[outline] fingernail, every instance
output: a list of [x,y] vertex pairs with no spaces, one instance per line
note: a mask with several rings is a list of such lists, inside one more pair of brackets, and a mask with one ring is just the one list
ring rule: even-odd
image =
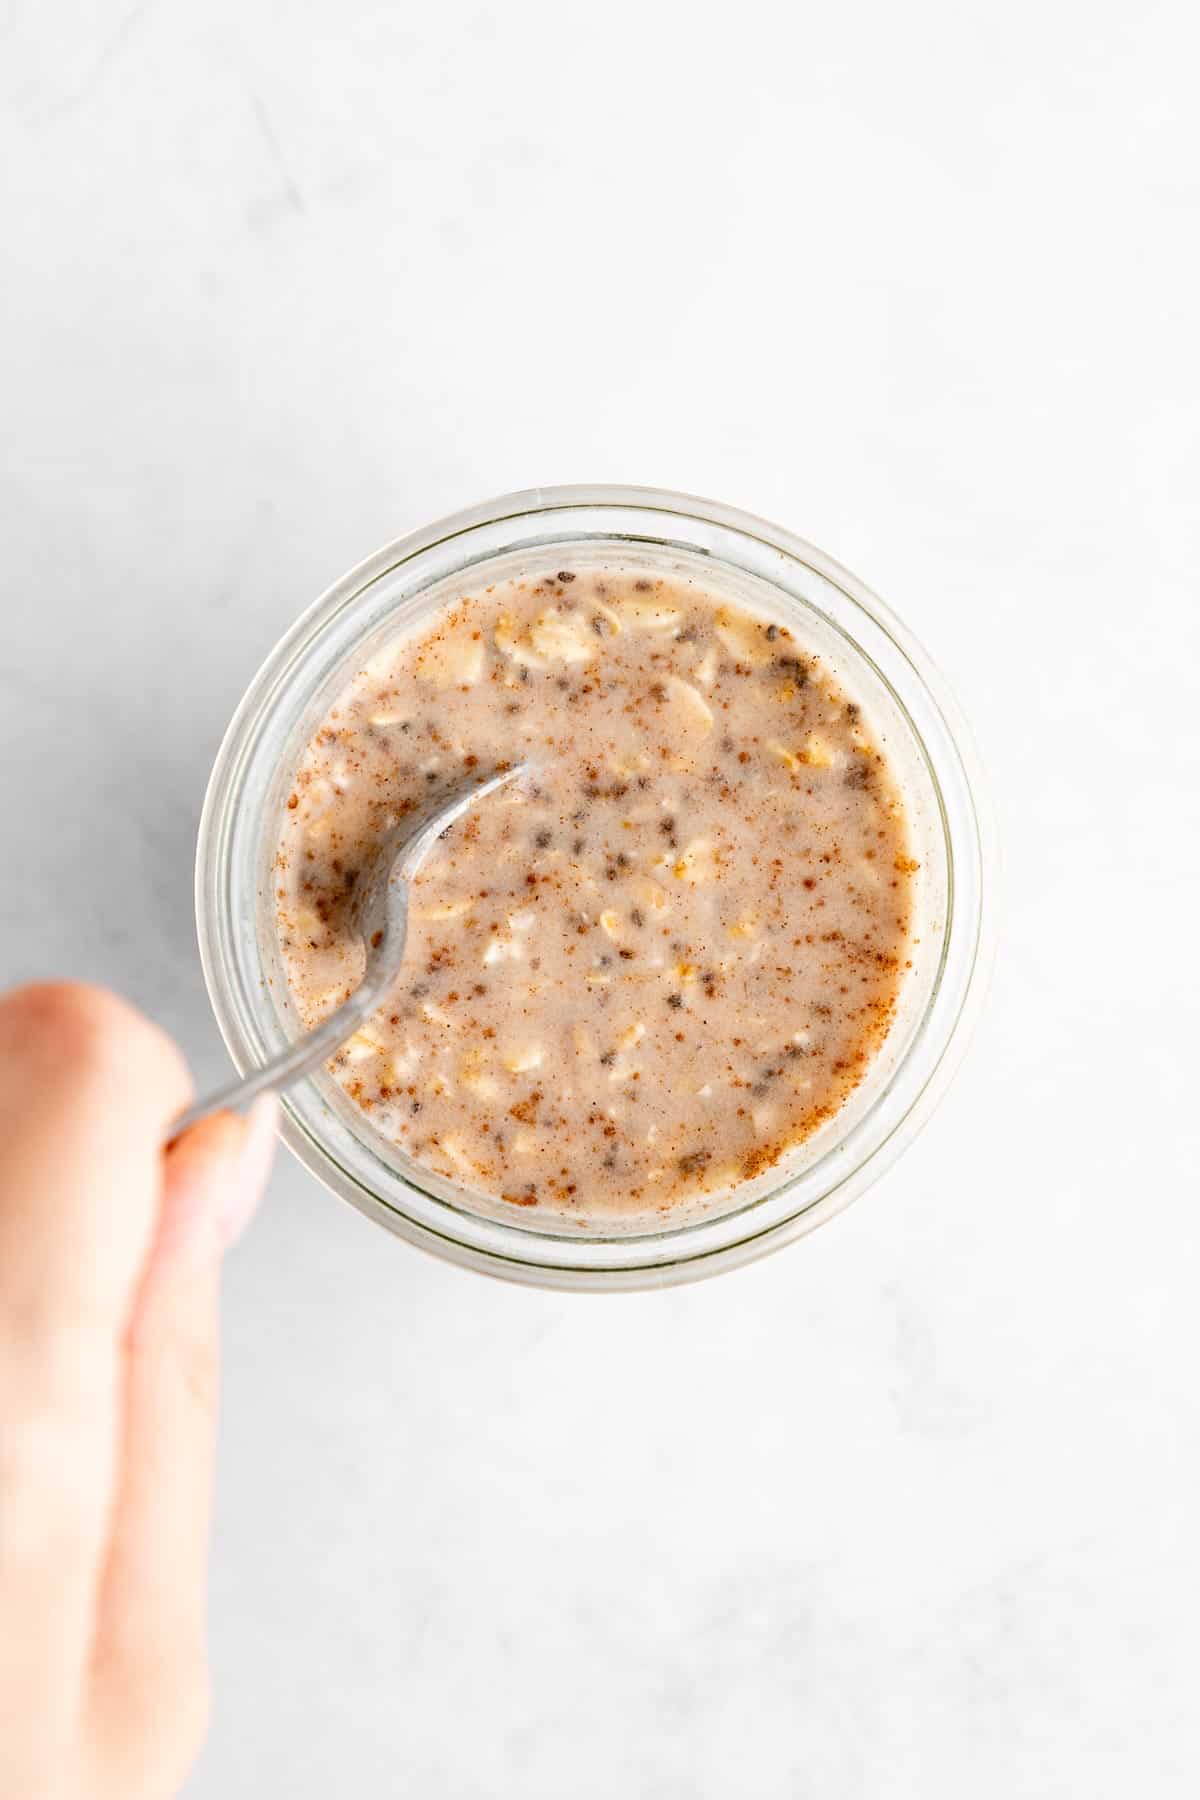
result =
[[244,1139],[228,1188],[219,1226],[221,1242],[225,1249],[236,1243],[249,1224],[264,1193],[274,1154],[279,1118],[279,1104],[274,1094],[265,1094],[254,1101],[247,1115]]

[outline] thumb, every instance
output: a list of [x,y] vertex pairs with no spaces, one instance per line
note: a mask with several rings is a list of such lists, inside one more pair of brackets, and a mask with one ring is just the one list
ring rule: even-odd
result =
[[[160,1220],[127,1336],[122,1468],[98,1615],[93,1661],[93,1692],[99,1716],[111,1725],[135,1705],[145,1716],[117,1728],[126,1743],[152,1743],[173,1718],[186,1739],[202,1731],[205,1696],[205,1625],[208,1536],[218,1381],[218,1288],[220,1255],[246,1226],[264,1189],[273,1152],[278,1107],[271,1097],[258,1101],[245,1121],[227,1113],[203,1121],[172,1145],[165,1158]],[[193,1741],[179,1748],[184,1759],[197,1747]]]

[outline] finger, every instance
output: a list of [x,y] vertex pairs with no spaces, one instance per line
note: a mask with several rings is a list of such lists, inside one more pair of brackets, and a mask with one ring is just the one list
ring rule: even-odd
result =
[[99,1603],[92,1667],[92,1705],[125,1744],[144,1744],[147,1730],[162,1756],[187,1761],[201,1726],[204,1700],[206,1570],[218,1380],[218,1276],[221,1253],[246,1218],[265,1186],[278,1108],[269,1100],[258,1103],[245,1123],[228,1113],[202,1122],[174,1145],[167,1156],[162,1216],[127,1340],[122,1472]]
[[163,1034],[116,997],[86,986],[66,983],[28,987],[0,1000],[0,1319],[10,1337],[20,1331],[41,1340],[83,1324],[119,1339],[157,1217],[162,1145],[171,1122],[191,1089],[180,1055]]
[[61,985],[27,988],[0,1002],[0,1618],[20,1625],[0,1632],[0,1686],[29,1739],[64,1733],[78,1703],[92,1630],[95,1587],[115,1484],[117,1426],[124,1323],[157,1215],[161,1135],[189,1091],[184,1067],[167,1040],[121,1002],[93,988]]

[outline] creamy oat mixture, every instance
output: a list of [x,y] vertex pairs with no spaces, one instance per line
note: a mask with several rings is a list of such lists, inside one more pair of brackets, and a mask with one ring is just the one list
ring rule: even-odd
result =
[[415,884],[405,970],[389,1001],[329,1066],[375,1129],[430,1169],[517,1206],[590,1215],[667,1208],[687,1195],[724,1188],[761,1173],[833,1115],[862,1077],[891,1023],[907,958],[914,869],[900,795],[860,710],[785,627],[742,611],[688,582],[610,568],[535,576],[470,593],[418,635],[402,638],[349,681],[304,754],[283,814],[275,876],[279,939],[291,995],[306,1027],[318,1023],[358,982],[363,952],[353,930],[354,883],[383,832],[458,775],[528,760],[533,772],[486,799],[437,846]]

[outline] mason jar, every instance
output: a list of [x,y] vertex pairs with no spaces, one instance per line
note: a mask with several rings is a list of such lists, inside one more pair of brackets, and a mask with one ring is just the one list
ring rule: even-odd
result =
[[822,552],[784,530],[724,505],[648,488],[580,487],[529,490],[482,504],[392,542],[343,577],[309,608],[269,655],[239,705],[216,759],[200,826],[196,885],[198,932],[206,980],[222,1034],[240,1073],[259,1065],[299,1033],[277,947],[272,871],[281,816],[302,751],[343,685],[386,641],[416,628],[463,593],[515,575],[601,562],[654,575],[678,575],[788,625],[801,645],[817,652],[839,685],[861,702],[905,798],[918,872],[911,955],[894,1023],[861,1083],[835,1117],[766,1174],[721,1196],[649,1218],[535,1219],[457,1187],[385,1142],[326,1072],[304,1081],[283,1096],[282,1134],[293,1152],[327,1187],[397,1235],[464,1266],[513,1280],[576,1289],[627,1289],[687,1281],[739,1265],[793,1240],[833,1215],[882,1174],[928,1118],[958,1063],[980,998],[992,930],[992,845],[969,738],[944,683],[910,633],[861,582]]

